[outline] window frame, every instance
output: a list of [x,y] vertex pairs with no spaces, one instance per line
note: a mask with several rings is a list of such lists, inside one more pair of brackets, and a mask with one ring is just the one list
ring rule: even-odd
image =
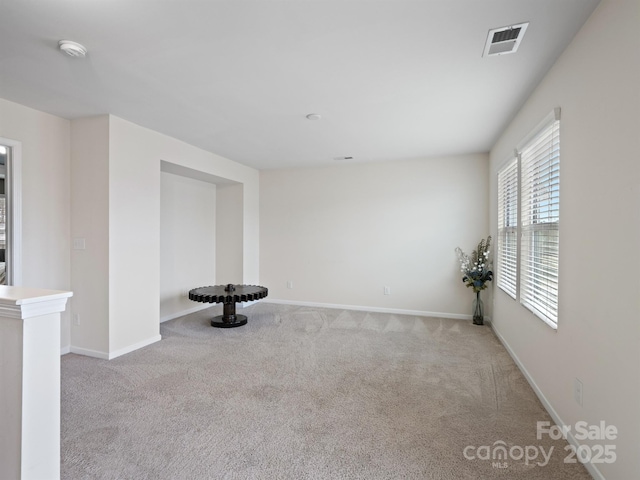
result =
[[[520,203],[519,194],[519,162],[517,152],[514,151],[514,156],[508,159],[498,171],[498,219],[497,252],[496,285],[514,299],[517,299],[519,276],[519,242],[520,230],[519,221],[520,217],[519,208]],[[509,233],[514,237],[514,241],[508,241]],[[509,264],[509,268],[504,267],[505,262]]]
[[[560,239],[560,108],[554,108],[517,146],[513,155],[502,164],[497,173],[498,217],[497,284],[500,289],[552,328],[557,331],[559,311]],[[511,225],[505,226],[505,208],[504,199],[513,195],[504,188],[514,189],[514,182],[517,193],[515,285],[513,275],[505,275],[503,264],[514,259],[505,253],[504,234],[515,231]],[[537,202],[538,208],[542,203],[543,209],[536,209],[533,201],[527,201],[526,194],[536,199],[541,193],[543,200]],[[550,148],[547,153],[535,143],[542,139],[544,148]],[[542,238],[546,241],[541,247],[535,243]],[[515,181],[513,173],[508,170],[516,168]],[[508,181],[502,181],[509,175]]]

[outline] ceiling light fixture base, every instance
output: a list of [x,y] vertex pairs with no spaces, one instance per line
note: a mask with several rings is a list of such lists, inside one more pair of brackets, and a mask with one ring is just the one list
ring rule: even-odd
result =
[[68,40],[60,40],[58,43],[60,50],[66,54],[72,57],[85,57],[87,53],[87,49],[82,45],[76,42]]

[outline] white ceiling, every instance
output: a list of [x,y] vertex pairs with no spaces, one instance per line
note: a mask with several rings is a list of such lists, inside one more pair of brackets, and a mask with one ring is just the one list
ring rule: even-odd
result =
[[[0,5],[0,97],[66,118],[109,113],[258,169],[336,164],[334,157],[353,156],[350,162],[394,160],[488,151],[499,134],[591,13],[600,0],[282,0],[1,0]],[[481,56],[488,30],[526,21],[531,22],[517,53],[485,58]],[[80,42],[90,51],[85,59],[67,57],[56,49],[61,38]],[[323,115],[320,121],[309,121],[304,117],[311,112]]]

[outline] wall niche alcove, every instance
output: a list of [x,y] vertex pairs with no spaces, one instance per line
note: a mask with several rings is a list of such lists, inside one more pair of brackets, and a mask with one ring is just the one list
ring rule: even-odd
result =
[[232,180],[161,160],[160,280],[160,322],[166,321],[211,306],[196,304],[188,299],[188,291],[193,288],[209,285],[233,283],[243,283],[243,184]]

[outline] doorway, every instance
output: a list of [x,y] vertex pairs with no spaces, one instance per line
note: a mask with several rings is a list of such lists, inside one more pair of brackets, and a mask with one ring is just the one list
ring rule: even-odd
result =
[[21,285],[21,197],[20,193],[21,173],[20,163],[21,155],[21,143],[0,137],[0,285]]
[[7,256],[8,243],[7,239],[10,237],[8,229],[7,206],[7,166],[11,153],[11,148],[4,145],[0,145],[0,285],[8,285],[7,266]]

